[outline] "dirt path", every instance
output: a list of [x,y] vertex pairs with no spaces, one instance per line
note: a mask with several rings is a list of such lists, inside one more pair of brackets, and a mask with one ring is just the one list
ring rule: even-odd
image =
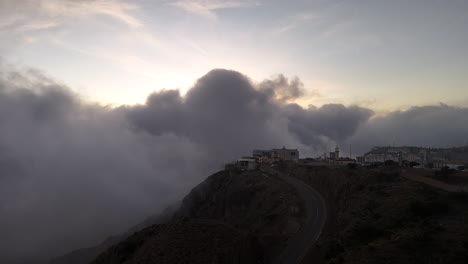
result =
[[407,170],[403,170],[401,175],[405,178],[414,181],[420,182],[445,191],[450,192],[458,192],[463,191],[468,192],[468,188],[449,184],[427,177],[419,175],[416,172]]

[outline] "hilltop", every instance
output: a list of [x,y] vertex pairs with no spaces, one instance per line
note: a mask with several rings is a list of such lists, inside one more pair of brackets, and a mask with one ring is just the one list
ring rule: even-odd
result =
[[248,172],[222,171],[210,176],[202,183],[192,190],[183,201],[181,207],[174,215],[171,220],[163,224],[153,225],[133,234],[121,242],[111,247],[91,263],[98,264],[119,263],[270,263],[277,255],[285,245],[286,240],[300,228],[304,217],[301,200],[297,196],[292,188],[277,178],[268,176],[257,170]]

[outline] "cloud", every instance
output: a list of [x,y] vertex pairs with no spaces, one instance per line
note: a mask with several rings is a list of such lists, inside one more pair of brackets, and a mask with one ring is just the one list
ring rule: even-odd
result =
[[[183,98],[178,91],[168,90],[155,93],[148,97],[146,104],[141,106],[121,108],[133,123],[136,129],[142,129],[150,133],[157,135],[170,132],[189,138],[198,144],[205,146],[209,153],[215,153],[223,161],[247,154],[252,148],[270,148],[274,146],[297,146],[309,154],[314,154],[317,149],[322,149],[331,142],[342,141],[353,135],[357,128],[368,120],[373,113],[371,110],[355,106],[348,107],[337,104],[325,105],[319,108],[312,106],[306,109],[289,102],[301,97],[303,93],[303,84],[297,77],[289,80],[281,74],[270,80],[266,80],[254,85],[247,77],[237,72],[218,69],[210,72],[197,81],[195,85]],[[226,149],[226,140],[236,142]]]
[[277,100],[282,101],[287,101],[292,99],[296,99],[304,95],[304,84],[300,81],[298,77],[293,78],[290,82],[284,75],[280,74],[275,79],[271,80],[266,80],[262,82],[258,85],[260,90],[274,96]]
[[0,242],[0,263],[18,260],[36,264],[42,258],[47,258],[81,247],[94,244],[108,236],[122,231],[180,198],[193,186],[219,167],[210,167],[204,149],[185,137],[168,132],[157,136],[130,130],[130,125],[126,118],[111,109],[83,102],[65,87],[33,72],[3,72],[0,84],[0,178],[0,232],[3,238]]
[[17,31],[24,31],[37,30],[41,30],[53,28],[58,26],[59,24],[55,22],[49,21],[43,21],[45,22],[37,21],[39,22],[34,22],[36,23],[22,25],[16,28]]
[[141,106],[121,108],[133,123],[136,129],[141,129],[153,134],[158,135],[170,132],[189,138],[193,141],[204,146],[209,153],[216,153],[218,161],[228,161],[242,155],[249,154],[251,148],[268,147],[277,144],[285,144],[295,142],[294,137],[284,136],[278,132],[287,128],[286,120],[281,120],[279,107],[269,93],[262,92],[256,89],[247,77],[235,71],[219,70],[213,70],[198,80],[194,87],[183,97],[176,91],[163,91],[155,93],[149,96],[146,104]]
[[283,34],[311,21],[319,20],[321,17],[318,15],[314,13],[299,13],[292,16],[290,16],[284,24],[278,27],[273,30],[273,34]]
[[96,1],[93,3],[89,3],[86,5],[79,6],[81,5],[76,6],[77,10],[89,10],[91,13],[107,15],[121,21],[125,23],[131,27],[136,28],[143,26],[142,22],[134,16],[130,14],[130,11],[140,8],[136,5],[114,0],[115,1],[106,1]]
[[289,120],[289,128],[290,132],[296,135],[304,144],[311,145],[320,145],[320,140],[326,138],[333,142],[343,142],[349,137],[353,135],[360,126],[368,121],[370,117],[374,114],[372,110],[356,106],[346,107],[340,104],[327,104],[320,107],[310,106],[307,110],[297,105],[291,104],[286,107],[286,114]]
[[[142,22],[130,13],[139,8],[137,5],[128,3],[118,0],[80,0],[76,1],[72,0],[0,0],[0,14],[5,17],[4,21],[0,21],[0,27],[3,27],[15,25],[16,29],[26,28],[29,30],[48,28],[43,26],[53,23],[55,27],[59,25],[65,20],[70,18],[85,17],[97,15],[102,15],[111,17],[133,28],[138,28],[144,25]],[[54,22],[43,22],[52,19]]]
[[405,111],[398,111],[392,112],[380,117],[376,117],[359,128],[357,132],[350,140],[353,145],[361,153],[368,151],[372,146],[381,145],[379,146],[404,145],[431,147],[451,147],[465,145],[468,139],[468,108],[464,107],[458,107],[442,104],[438,105],[413,107]]
[[221,9],[235,8],[250,7],[258,5],[258,3],[251,1],[237,1],[215,0],[183,0],[170,3],[171,5],[184,10],[190,13],[200,16],[204,17],[211,20],[217,20],[217,15],[215,11]]
[[12,25],[19,20],[23,19],[24,17],[24,16],[16,14],[12,15],[12,14],[8,15],[7,15],[1,18],[0,19],[0,29],[2,29],[8,27]]

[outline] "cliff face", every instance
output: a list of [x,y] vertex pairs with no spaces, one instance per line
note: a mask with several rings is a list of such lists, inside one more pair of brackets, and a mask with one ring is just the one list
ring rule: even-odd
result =
[[301,200],[297,197],[292,188],[277,178],[268,176],[259,171],[246,172],[242,173],[236,172],[222,171],[211,176],[191,191],[171,220],[164,224],[154,225],[135,233],[120,243],[112,247],[98,257],[93,263],[97,264],[116,263],[269,263],[283,248],[286,240],[300,228],[304,216]]

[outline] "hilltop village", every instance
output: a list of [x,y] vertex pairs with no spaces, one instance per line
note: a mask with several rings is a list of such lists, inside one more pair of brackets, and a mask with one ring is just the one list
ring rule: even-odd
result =
[[288,149],[285,147],[277,149],[263,150],[252,150],[252,156],[248,156],[242,157],[235,161],[230,163],[226,164],[226,169],[230,169],[235,168],[243,170],[252,170],[257,168],[261,164],[269,164],[271,165],[280,162],[286,162],[303,163],[321,165],[337,165],[339,166],[351,164],[355,164],[356,160],[349,157],[344,157],[340,156],[340,150],[338,145],[333,152],[330,152],[328,156],[320,157],[316,159],[311,158],[307,158],[301,159],[299,153],[299,149]]
[[357,157],[357,164],[378,164],[395,162],[404,167],[428,168],[435,169],[440,169],[446,167],[451,169],[462,170],[466,167],[468,167],[468,146],[453,148],[428,148],[403,146],[404,147],[374,147],[362,157]]
[[271,165],[280,162],[290,162],[321,166],[366,166],[397,165],[403,167],[425,168],[432,169],[440,169],[445,168],[457,170],[464,170],[468,165],[468,146],[464,147],[445,149],[439,149],[403,146],[401,147],[374,147],[362,156],[351,157],[351,152],[348,158],[341,155],[340,149],[337,145],[335,150],[315,158],[300,158],[299,149],[289,149],[285,147],[266,150],[252,150],[252,156],[245,156],[240,158],[233,162],[226,164],[225,168],[228,169],[236,168],[242,170],[254,170],[261,164],[267,164]]
[[252,156],[242,157],[235,161],[225,165],[225,169],[255,170],[261,164],[274,164],[278,162],[286,161],[291,162],[300,162],[299,153],[298,149],[288,149],[285,147],[279,149],[263,150],[253,150]]

